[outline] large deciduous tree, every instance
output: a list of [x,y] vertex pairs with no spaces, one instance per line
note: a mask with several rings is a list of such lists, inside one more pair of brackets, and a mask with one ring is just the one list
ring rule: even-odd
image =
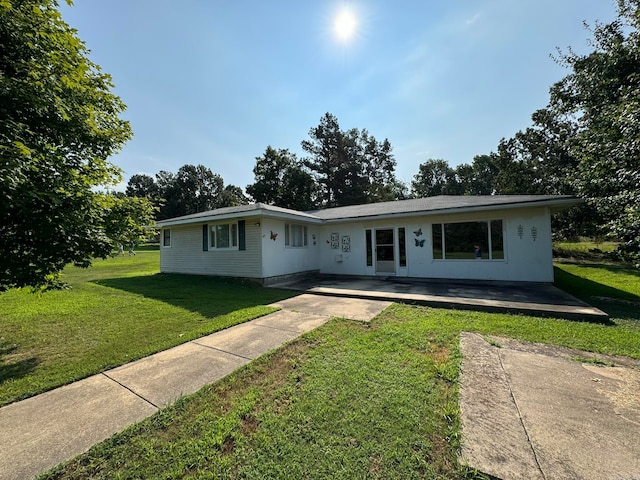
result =
[[105,194],[102,199],[104,207],[104,232],[115,244],[130,245],[151,239],[157,233],[154,227],[156,209],[149,198],[145,197],[126,196],[121,194]]
[[246,187],[246,191],[255,201],[298,210],[309,210],[314,208],[316,203],[317,187],[312,176],[297,158],[295,154],[290,153],[287,149],[275,149],[268,145],[262,157],[256,157],[256,163],[253,170],[255,182]]
[[218,202],[218,207],[228,207],[244,205],[248,204],[249,200],[243,191],[241,187],[231,184],[224,187]]
[[157,199],[159,195],[159,189],[153,177],[145,174],[135,174],[130,177],[125,192],[128,197],[145,197],[151,200]]
[[418,197],[427,197],[441,195],[454,195],[459,193],[459,184],[456,177],[455,169],[451,168],[446,160],[439,159],[429,159],[419,165],[419,170],[412,182],[412,190],[414,195]]
[[95,190],[97,186],[111,185],[120,180],[120,171],[106,160],[109,156],[120,149],[131,136],[130,124],[118,117],[126,105],[112,93],[112,79],[89,60],[86,46],[63,20],[55,0],[2,0],[0,5],[0,116],[2,123],[0,130],[0,237],[2,252],[0,263],[0,289],[28,286],[36,288],[57,285],[57,273],[68,263],[88,267],[92,257],[104,257],[110,253],[112,245],[103,228],[102,202]]
[[[248,200],[241,188],[234,185],[224,186],[224,182],[221,176],[212,172],[209,168],[203,165],[194,165],[188,164],[181,167],[176,173],[161,171],[157,174],[155,183],[158,193],[160,208],[157,216],[159,220],[212,210],[217,208],[247,204]],[[143,183],[147,183],[146,178]],[[135,184],[140,183],[136,180]]]
[[163,171],[159,172],[156,177],[160,192],[163,198],[163,203],[160,208],[159,218],[164,219],[202,212],[218,208],[224,188],[224,183],[221,176],[212,172],[209,168],[203,165],[194,165],[188,164],[181,167],[176,174]]
[[577,161],[575,172],[577,192],[591,201],[605,221],[606,230],[621,241],[619,252],[627,259],[633,259],[640,264],[640,0],[618,0],[618,19],[608,24],[597,23],[592,30],[594,51],[583,56],[572,51],[560,54],[559,61],[572,71],[551,88],[548,114],[556,118],[569,120],[575,127],[575,134],[570,142],[570,151]]

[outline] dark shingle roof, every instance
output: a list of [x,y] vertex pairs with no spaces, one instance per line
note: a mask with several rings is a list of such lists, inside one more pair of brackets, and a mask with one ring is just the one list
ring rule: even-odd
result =
[[261,211],[266,212],[272,212],[278,214],[285,214],[304,217],[317,220],[313,215],[307,213],[266,204],[262,203],[255,203],[246,205],[227,207],[217,209],[168,219],[157,222],[160,225],[167,223],[191,223],[190,221],[196,221],[200,219],[207,219],[215,217],[228,216],[235,214],[249,213],[253,212],[257,214]]
[[298,211],[260,203],[231,207],[227,207],[165,220],[158,222],[160,226],[165,225],[193,223],[218,217],[229,218],[235,216],[244,217],[254,214],[281,217],[297,217],[301,221],[305,220],[319,222],[367,218],[400,215],[404,216],[414,214],[459,211],[482,210],[489,210],[501,208],[513,208],[539,205],[562,208],[571,206],[583,202],[574,196],[542,195],[486,195],[484,196],[441,196],[330,208],[305,212]]
[[542,203],[546,204],[555,202],[564,203],[577,203],[581,201],[571,196],[543,195],[486,195],[484,196],[439,196],[405,200],[331,208],[306,212],[324,220],[331,220],[352,218],[371,217],[386,215],[435,212],[440,210],[477,209],[494,207],[522,205],[529,204],[533,205]]

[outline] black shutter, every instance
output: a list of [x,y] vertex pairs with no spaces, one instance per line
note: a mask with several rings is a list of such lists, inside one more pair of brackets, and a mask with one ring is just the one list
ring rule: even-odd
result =
[[202,233],[203,237],[202,244],[203,251],[208,251],[209,247],[208,236],[208,225],[203,223],[202,228]]
[[239,250],[243,251],[246,250],[246,241],[245,224],[245,220],[239,220],[238,223],[238,232]]

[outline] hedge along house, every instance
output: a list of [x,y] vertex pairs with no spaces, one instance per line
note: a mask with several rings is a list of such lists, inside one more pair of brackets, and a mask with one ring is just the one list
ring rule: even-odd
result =
[[551,214],[578,204],[582,200],[568,196],[513,195],[496,196],[443,196],[333,208],[303,212],[258,203],[215,210],[161,221],[161,272],[238,277],[255,279],[265,284],[273,284],[295,275],[315,273],[336,275],[401,277],[539,282],[553,283]]

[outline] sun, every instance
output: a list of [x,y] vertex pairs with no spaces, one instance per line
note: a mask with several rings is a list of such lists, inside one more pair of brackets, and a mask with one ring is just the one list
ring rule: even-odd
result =
[[356,18],[352,12],[345,8],[339,12],[335,18],[334,25],[334,30],[339,40],[346,41],[353,37],[356,30],[357,24]]

